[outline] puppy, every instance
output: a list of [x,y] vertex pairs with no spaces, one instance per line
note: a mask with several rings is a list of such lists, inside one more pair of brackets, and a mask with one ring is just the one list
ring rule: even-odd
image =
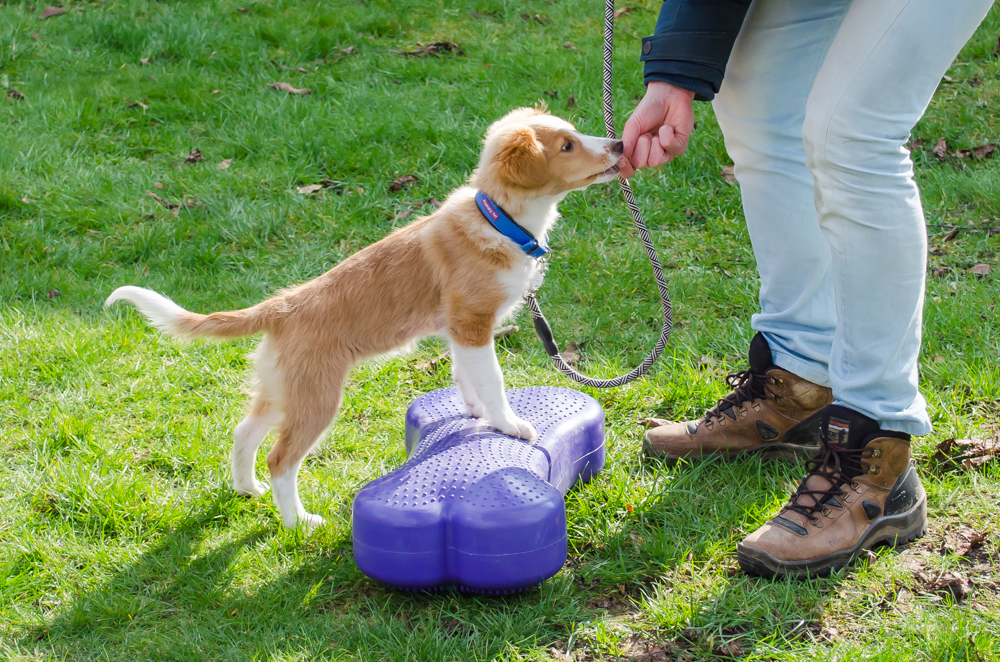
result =
[[115,290],[104,304],[130,300],[153,325],[171,336],[230,338],[265,333],[255,352],[257,385],[248,416],[235,428],[232,458],[232,483],[238,494],[260,496],[269,489],[255,478],[256,450],[272,428],[278,427],[278,439],[267,457],[273,498],[286,527],[316,527],[324,519],[305,511],[297,493],[297,475],[304,458],[332,423],[342,399],[342,387],[349,370],[359,361],[403,347],[424,335],[446,336],[451,346],[453,374],[469,413],[505,434],[531,440],[537,435],[530,423],[515,416],[505,396],[504,381],[493,344],[493,327],[516,308],[529,286],[540,284],[542,273],[537,259],[490,223],[475,201],[479,190],[541,244],[557,219],[557,205],[569,192],[615,178],[623,142],[580,134],[570,123],[534,108],[514,110],[488,128],[479,162],[467,186],[456,189],[432,215],[420,218],[350,257],[321,276],[247,309],[203,315],[189,312],[152,290],[126,285]]

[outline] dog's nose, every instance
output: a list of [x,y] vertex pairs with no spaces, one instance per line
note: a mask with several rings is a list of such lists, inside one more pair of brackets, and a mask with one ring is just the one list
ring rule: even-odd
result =
[[623,141],[619,140],[611,145],[611,150],[613,154],[619,155],[623,155],[624,148]]

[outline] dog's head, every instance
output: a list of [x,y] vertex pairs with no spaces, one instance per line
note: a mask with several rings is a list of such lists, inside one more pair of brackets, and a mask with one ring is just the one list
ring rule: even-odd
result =
[[486,134],[478,168],[472,178],[472,185],[494,195],[523,198],[551,196],[585,188],[591,184],[611,181],[617,174],[616,164],[624,152],[622,141],[580,134],[571,123],[534,108],[520,108],[511,112],[491,125]]

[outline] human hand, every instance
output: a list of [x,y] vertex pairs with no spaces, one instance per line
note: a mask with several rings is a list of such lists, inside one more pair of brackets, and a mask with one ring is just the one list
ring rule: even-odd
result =
[[638,169],[663,165],[685,152],[694,126],[693,105],[694,92],[663,82],[650,82],[645,95],[626,123],[623,132],[624,153],[618,164],[621,175],[629,179]]

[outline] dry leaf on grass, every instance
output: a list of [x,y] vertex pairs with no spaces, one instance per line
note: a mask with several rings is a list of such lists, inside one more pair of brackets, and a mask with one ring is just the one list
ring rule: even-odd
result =
[[422,372],[435,372],[441,363],[450,361],[450,351],[446,351],[428,361],[417,364],[416,368]]
[[992,460],[1000,450],[1000,443],[995,439],[961,439],[949,438],[937,444],[936,451],[930,459],[947,467],[959,465],[966,470],[980,468]]
[[508,337],[519,331],[521,329],[516,325],[507,325],[498,328],[494,330],[494,338],[503,338]]
[[640,418],[637,422],[638,424],[647,428],[654,428],[669,424],[668,420],[651,417],[646,417],[644,418]]
[[537,13],[533,14],[525,13],[521,13],[520,16],[523,20],[534,21],[542,25],[548,24],[551,22],[549,18]]
[[231,166],[233,159],[225,159],[217,164],[216,168],[222,170],[227,169]]
[[570,109],[576,106],[576,100],[574,95],[570,94],[567,100],[566,105],[566,109]]
[[580,361],[580,352],[577,344],[571,341],[570,340],[560,354],[564,362],[571,367],[575,367]]
[[979,276],[984,276],[988,275],[991,271],[991,266],[987,264],[983,263],[978,263],[968,269],[969,273]]
[[47,294],[49,299],[54,299],[60,296],[61,296],[61,292],[57,289],[49,289]]
[[714,655],[725,657],[743,657],[743,650],[739,641],[735,640],[720,644],[714,647],[712,651]]
[[443,53],[453,53],[459,56],[464,56],[465,52],[457,43],[450,41],[442,41],[433,43],[425,46],[421,42],[417,42],[417,48],[410,50],[390,50],[390,52],[407,56],[417,56],[417,57],[430,55],[439,56]]
[[633,7],[625,6],[620,8],[619,8],[614,11],[614,17],[617,19],[624,15],[633,11]]
[[713,367],[718,363],[715,359],[709,356],[701,356],[698,361],[698,367],[703,370],[708,369]]
[[968,578],[958,572],[946,572],[937,577],[930,577],[921,571],[914,574],[915,578],[921,583],[919,590],[926,592],[945,596],[950,595],[957,604],[963,602],[973,590],[973,584]]
[[441,207],[443,203],[435,198],[431,198],[427,200],[427,204],[430,204],[436,208],[436,209]]
[[181,203],[172,203],[151,192],[147,191],[146,194],[167,209],[176,210],[182,207],[193,208],[198,205],[198,199],[196,195],[190,200],[184,198]]
[[944,138],[940,138],[932,150],[933,154],[940,160],[942,160],[947,157],[948,152],[947,143]]
[[323,189],[324,188],[322,184],[312,184],[310,185],[300,186],[296,189],[299,193],[307,195],[311,195]]
[[59,8],[48,6],[42,12],[39,16],[39,19],[47,19],[58,15],[65,14],[67,10],[63,8]]
[[295,67],[289,66],[273,61],[270,63],[277,68],[288,71],[295,71],[301,73],[309,73],[309,70],[303,67]]
[[139,107],[144,110],[148,110],[149,106],[141,102],[137,101],[127,102],[126,106],[131,108],[135,107]]
[[296,88],[285,82],[274,82],[267,84],[267,87],[276,90],[285,92],[290,94],[301,95],[307,95],[311,93],[310,88]]
[[150,61],[150,57],[146,57],[144,58],[140,58],[140,61],[141,65],[148,65]]
[[187,165],[193,165],[197,163],[205,160],[201,153],[199,149],[193,149],[185,159],[184,163]]
[[411,183],[420,181],[416,175],[409,174],[399,177],[390,184],[389,189],[390,192],[394,193],[398,192]]
[[11,87],[7,88],[7,97],[13,100],[18,101],[25,99],[25,95],[16,89]]
[[405,210],[397,214],[393,218],[393,220],[402,220],[408,217],[413,214],[413,210],[411,209],[409,210]]
[[998,149],[996,144],[992,143],[972,148],[971,152],[974,157],[978,159],[984,159],[997,153]]
[[239,13],[247,13],[249,12],[249,8],[247,7],[243,7],[245,8],[240,8],[236,10],[238,14]]
[[579,49],[572,42],[568,41],[567,41],[563,43],[563,47],[571,50],[578,51]]
[[1000,54],[1000,36],[998,36],[992,52],[993,55],[997,55]]
[[941,554],[954,554],[961,557],[967,557],[972,552],[984,546],[989,538],[989,531],[977,531],[970,527],[963,525],[950,532],[942,543],[939,550]]
[[722,168],[720,173],[721,177],[728,183],[732,185],[738,183],[734,173],[734,165],[727,165]]
[[551,98],[554,99],[558,97],[558,91],[556,90],[543,90],[543,95]]
[[954,227],[948,234],[943,237],[942,242],[948,242],[952,241],[958,236],[960,228]]

